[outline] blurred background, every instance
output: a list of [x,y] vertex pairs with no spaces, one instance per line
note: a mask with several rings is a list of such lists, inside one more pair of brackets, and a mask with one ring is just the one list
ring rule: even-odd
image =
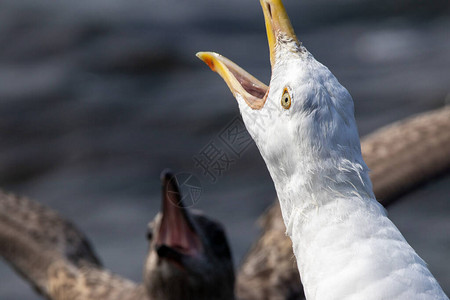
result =
[[[27,196],[50,206],[72,221],[88,235],[106,267],[121,275],[140,282],[147,245],[145,235],[147,222],[158,212],[160,205],[160,171],[168,167],[174,171],[194,174],[201,182],[203,193],[194,206],[225,223],[237,266],[258,234],[256,219],[275,198],[275,191],[265,166],[255,146],[251,144],[214,180],[203,173],[193,160],[212,142],[220,146],[220,134],[239,114],[237,104],[223,81],[194,56],[200,50],[216,51],[232,59],[267,84],[270,77],[269,59],[262,12],[258,1],[226,0],[163,0],[81,0],[77,1],[31,0],[2,0],[0,6],[0,185],[4,190]],[[317,59],[329,67],[354,98],[360,134],[364,136],[381,126],[418,113],[440,107],[450,102],[450,2],[446,0],[423,1],[413,0],[390,1],[386,0],[284,0],[299,38]],[[389,210],[390,216],[416,250],[427,262],[446,292],[450,294],[450,178],[449,174],[406,196]],[[40,299],[4,262],[0,261],[0,299]]]

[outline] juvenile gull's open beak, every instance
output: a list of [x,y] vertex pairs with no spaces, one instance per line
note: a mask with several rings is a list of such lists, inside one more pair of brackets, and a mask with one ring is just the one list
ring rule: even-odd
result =
[[[207,64],[211,69],[219,74],[225,81],[235,97],[240,95],[251,108],[257,110],[261,109],[264,105],[268,94],[269,87],[264,84],[234,63],[228,59],[214,52],[200,52],[196,55]],[[264,14],[272,68],[275,62],[277,45],[280,40],[290,40],[297,41],[295,34],[287,14],[281,0],[260,0]]]
[[188,210],[184,206],[176,179],[169,171],[164,171],[161,176],[162,184],[162,218],[156,242],[156,250],[160,258],[165,258],[170,259],[183,266],[183,257],[200,255],[203,250],[202,243],[191,221]]

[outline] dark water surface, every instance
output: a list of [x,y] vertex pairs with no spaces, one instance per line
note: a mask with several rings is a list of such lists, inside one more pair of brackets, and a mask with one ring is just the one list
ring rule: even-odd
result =
[[[195,173],[202,182],[203,194],[195,207],[222,221],[227,228],[237,265],[258,234],[254,221],[275,198],[275,192],[264,163],[253,144],[213,183],[196,168],[193,158],[206,146],[217,140],[220,133],[239,113],[235,101],[221,79],[206,68],[194,55],[198,50],[212,50],[224,54],[267,83],[270,75],[268,54],[263,18],[258,1],[97,0],[65,1],[5,0],[0,3],[0,184],[5,190],[28,196],[52,207],[77,224],[90,238],[106,266],[124,276],[140,282],[147,245],[145,238],[146,223],[158,212],[160,204],[159,172],[167,166],[177,172]],[[448,1],[362,1],[285,0],[298,36],[318,60],[328,66],[353,95],[360,134],[364,135],[383,125],[414,114],[439,107],[450,101],[450,5]],[[450,175],[411,194],[390,209],[390,215],[412,245],[425,260],[446,291],[450,294]],[[0,263],[0,299],[39,299],[28,286],[5,264]]]

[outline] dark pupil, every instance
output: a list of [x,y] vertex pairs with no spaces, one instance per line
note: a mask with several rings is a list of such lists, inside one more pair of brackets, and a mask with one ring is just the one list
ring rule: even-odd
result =
[[288,98],[286,96],[285,101],[286,104],[288,102]]

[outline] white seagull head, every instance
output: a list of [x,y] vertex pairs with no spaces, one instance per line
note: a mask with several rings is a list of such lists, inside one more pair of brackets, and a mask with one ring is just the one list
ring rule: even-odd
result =
[[237,100],[245,125],[256,143],[267,165],[276,185],[290,178],[299,170],[304,173],[311,172],[319,176],[321,171],[312,169],[329,168],[326,166],[318,166],[309,162],[328,162],[344,158],[354,161],[356,156],[358,168],[367,170],[360,153],[360,142],[354,118],[354,110],[352,98],[348,92],[327,68],[316,60],[297,39],[281,0],[260,0],[264,14],[271,59],[272,73],[269,87],[226,58],[216,53],[208,52],[200,52],[196,55],[223,78]]

